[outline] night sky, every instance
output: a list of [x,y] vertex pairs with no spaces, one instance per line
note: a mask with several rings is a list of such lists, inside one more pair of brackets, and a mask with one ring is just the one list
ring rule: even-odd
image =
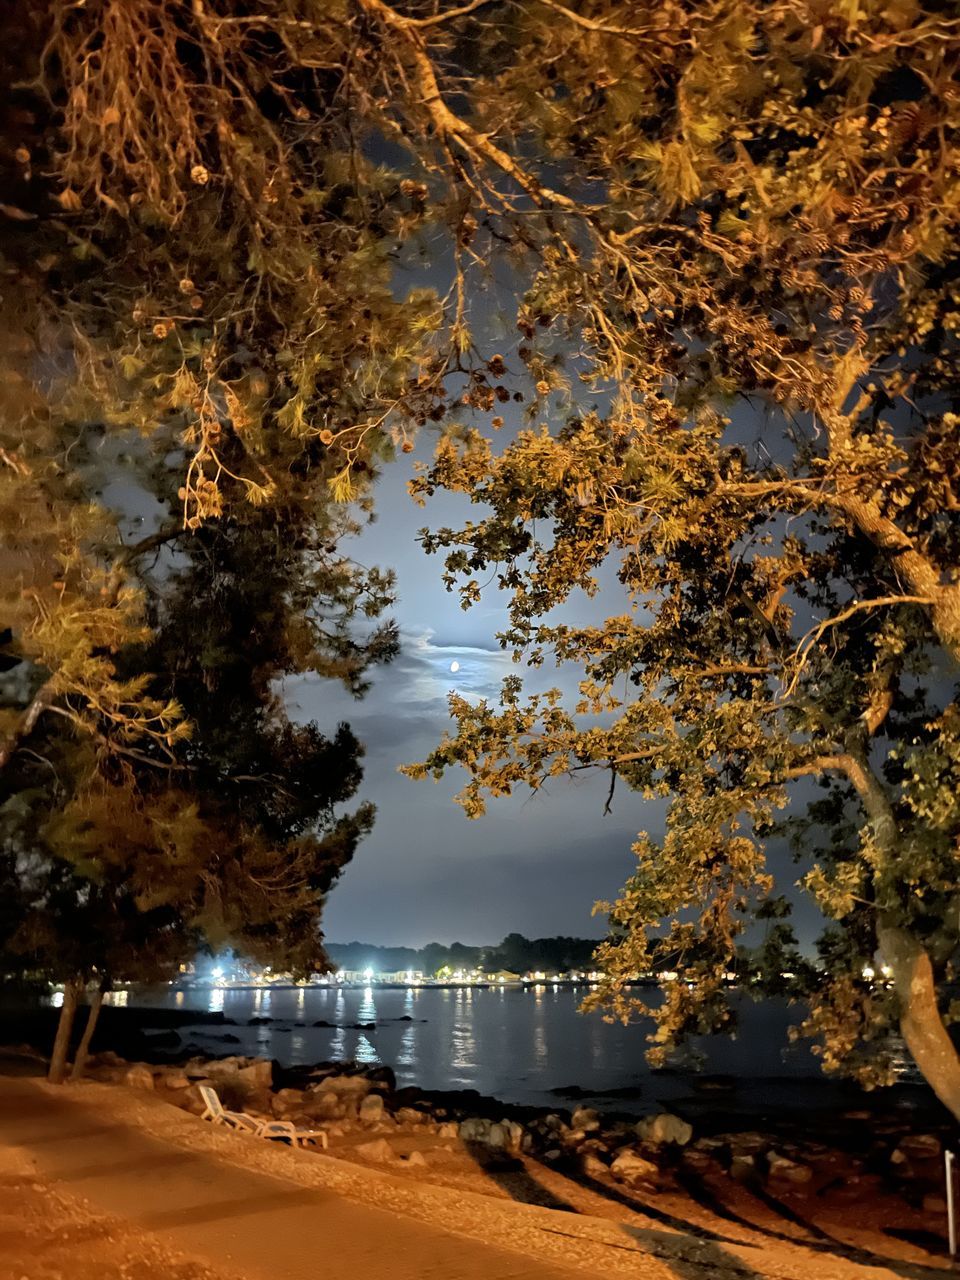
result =
[[[400,597],[393,613],[401,629],[402,653],[390,666],[375,669],[371,693],[358,703],[328,681],[300,680],[286,686],[289,707],[331,729],[337,718],[347,719],[367,748],[362,796],[377,804],[377,823],[329,899],[325,925],[328,941],[360,940],[390,945],[421,945],[432,940],[478,944],[497,942],[506,934],[602,936],[603,919],[590,917],[594,900],[614,896],[632,866],[631,843],[652,807],[623,789],[611,815],[602,815],[609,780],[603,776],[556,781],[540,796],[525,794],[492,803],[485,818],[469,821],[452,799],[467,777],[454,772],[441,782],[413,782],[396,772],[400,764],[422,759],[452,724],[445,705],[449,691],[495,698],[502,678],[514,668],[494,638],[506,616],[492,589],[484,603],[466,612],[441,583],[441,558],[426,556],[415,539],[419,528],[457,522],[468,505],[446,494],[419,509],[405,490],[416,458],[429,458],[434,440],[425,436],[416,452],[386,467],[376,491],[378,519],[360,538],[351,553],[362,562],[395,569]],[[574,690],[579,673],[546,668],[537,673],[522,672],[531,689],[555,685]],[[572,603],[567,617],[586,616],[586,601],[581,611]]]

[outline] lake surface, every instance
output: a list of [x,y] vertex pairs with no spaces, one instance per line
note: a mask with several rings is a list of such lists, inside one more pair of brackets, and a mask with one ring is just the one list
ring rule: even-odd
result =
[[[645,1062],[645,1027],[606,1024],[598,1014],[582,1015],[576,1009],[586,991],[548,986],[523,989],[437,988],[305,988],[149,990],[113,998],[133,1006],[221,1012],[238,1025],[223,1027],[199,1024],[182,1028],[184,1043],[210,1055],[237,1053],[273,1057],[285,1065],[354,1060],[365,1065],[390,1065],[400,1086],[416,1085],[429,1090],[473,1089],[504,1101],[536,1105],[564,1105],[553,1091],[577,1085],[602,1104],[606,1091],[640,1089],[640,1097],[606,1103],[641,1112],[691,1092],[697,1078],[686,1072],[652,1072]],[[705,1072],[734,1076],[742,1081],[739,1092],[758,1087],[768,1102],[796,1102],[797,1090],[820,1092],[826,1087],[817,1062],[805,1044],[789,1046],[786,1029],[802,1015],[782,1002],[735,998],[739,1016],[738,1037],[702,1037],[696,1045],[706,1056]],[[272,1019],[261,1025],[247,1025],[251,1017]],[[356,1029],[356,1023],[376,1023],[376,1029]],[[315,1020],[330,1023],[330,1027],[313,1027]],[[226,1034],[237,1037],[239,1044],[224,1040]]]

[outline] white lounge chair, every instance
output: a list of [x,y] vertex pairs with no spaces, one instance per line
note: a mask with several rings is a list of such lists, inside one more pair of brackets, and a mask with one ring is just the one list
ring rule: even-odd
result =
[[209,1120],[215,1124],[221,1124],[258,1137],[290,1141],[291,1146],[302,1146],[315,1141],[325,1150],[329,1144],[326,1131],[299,1129],[289,1121],[258,1119],[245,1113],[226,1110],[214,1088],[201,1084],[199,1090],[206,1107],[201,1118]]
[[324,1150],[328,1148],[328,1140],[327,1133],[323,1130],[299,1129],[290,1121],[264,1121],[260,1133],[261,1137],[276,1139],[288,1140],[292,1146],[304,1146],[308,1143],[315,1142]]
[[199,1091],[206,1108],[200,1118],[244,1132],[258,1136],[264,1122],[243,1112],[237,1112],[225,1109],[215,1089],[206,1085],[199,1085]]

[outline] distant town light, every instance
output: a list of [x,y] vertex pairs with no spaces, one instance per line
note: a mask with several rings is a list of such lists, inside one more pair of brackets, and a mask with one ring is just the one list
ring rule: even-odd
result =
[[364,979],[368,982],[372,980],[374,972],[373,969],[368,967],[369,968],[364,969],[363,973]]
[[871,966],[867,965],[862,968],[862,977],[866,980],[871,981],[875,976],[875,969]]
[[224,971],[222,967],[217,967],[212,970],[212,976],[218,980],[222,979],[224,975]]

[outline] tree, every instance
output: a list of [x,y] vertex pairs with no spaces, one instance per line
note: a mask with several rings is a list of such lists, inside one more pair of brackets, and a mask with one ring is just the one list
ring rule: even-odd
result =
[[[355,565],[338,548],[369,511],[369,486],[377,463],[405,441],[407,413],[432,404],[431,341],[438,308],[429,290],[395,298],[390,286],[393,247],[422,217],[398,177],[357,148],[345,87],[295,23],[227,18],[203,5],[96,3],[85,13],[55,0],[5,9],[1,55],[18,85],[5,109],[3,333],[8,352],[0,428],[0,523],[4,530],[5,677],[0,735],[1,802],[25,857],[41,848],[44,868],[69,882],[46,932],[64,937],[59,968],[101,971],[85,921],[90,897],[135,904],[147,924],[157,904],[211,941],[233,940],[250,953],[306,971],[325,965],[319,919],[325,894],[373,819],[370,805],[344,816],[339,807],[359,785],[361,747],[343,725],[330,737],[286,717],[276,683],[290,675],[333,676],[361,694],[367,668],[396,651],[395,631],[374,621],[390,601],[390,576]],[[34,789],[57,809],[63,868],[50,851],[51,825],[24,819],[23,797]],[[65,779],[53,762],[71,755]]]
[[[934,6],[684,5],[499,6],[456,19],[498,63],[454,116],[449,22],[366,0],[426,92],[421,103],[505,227],[517,226],[515,263],[531,265],[519,312],[518,368],[534,385],[537,423],[496,453],[482,430],[452,427],[415,492],[460,491],[482,508],[478,521],[425,536],[427,551],[446,550],[446,577],[470,606],[491,570],[512,601],[504,645],[535,666],[550,656],[582,666],[581,700],[568,710],[558,691],[523,700],[519,676],[507,679],[499,705],[450,698],[457,729],[412,775],[466,768],[465,809],[479,815],[486,799],[576,769],[603,769],[646,797],[671,797],[665,838],[639,837],[637,871],[611,908],[612,938],[598,952],[608,980],[596,999],[624,1019],[643,1007],[624,986],[632,972],[665,966],[681,972],[657,1015],[655,1058],[686,1033],[729,1024],[723,979],[750,918],[768,911],[775,892],[765,854],[779,808],[810,796],[797,780],[817,779],[825,798],[807,807],[801,883],[834,923],[821,944],[822,969],[806,966],[809,1032],[820,1038],[824,1064],[871,1082],[890,1079],[888,1028],[898,1026],[924,1076],[954,1115],[960,1115],[960,1064],[946,1028],[958,947],[960,565],[956,251],[960,194],[954,78],[960,47],[956,22]],[[578,590],[595,596],[601,580],[620,582],[624,607],[595,627],[547,618]],[[877,955],[892,975],[887,987],[862,976]]]
[[[775,811],[798,777],[827,777],[834,802],[813,812],[835,834],[808,884],[840,926],[811,1016],[829,1051],[869,1079],[882,1028],[895,1015],[927,1079],[957,1112],[960,1071],[941,1020],[955,950],[955,712],[950,683],[960,635],[956,529],[956,234],[960,201],[955,118],[956,21],[935,5],[779,3],[476,0],[449,8],[435,0],[333,0],[319,17],[309,0],[262,6],[50,2],[17,6],[4,52],[36,67],[49,96],[11,118],[11,287],[26,340],[23,381],[57,429],[92,417],[125,442],[143,428],[156,458],[181,460],[181,517],[192,530],[234,504],[278,502],[291,475],[339,499],[362,491],[389,442],[461,405],[418,496],[446,486],[491,507],[475,525],[427,537],[471,603],[490,565],[514,600],[506,644],[536,664],[547,652],[585,667],[581,710],[565,711],[557,695],[526,705],[512,680],[500,708],[453,703],[460,730],[426,765],[470,769],[466,803],[575,767],[604,769],[643,791],[676,796],[663,848],[641,839],[638,872],[615,909],[606,998],[629,1014],[622,978],[659,952],[687,970],[661,1016],[663,1041],[725,1016],[712,966],[731,956],[747,913],[770,894],[763,849]],[[468,303],[499,258],[518,288],[516,352],[485,351]],[[593,628],[543,619],[611,563],[627,593],[626,611]],[[393,262],[417,247],[419,234],[442,240],[451,291],[393,289]],[[534,425],[497,456],[469,415],[498,430],[514,397],[525,399]],[[893,970],[894,990],[879,994],[857,975],[878,944]],[[742,415],[743,399],[770,418],[759,437]],[[667,944],[645,931],[664,918],[675,921]],[[155,68],[154,93],[142,93],[140,66]],[[5,435],[2,445],[21,467],[24,451]]]
[[[15,88],[5,114],[4,286],[0,319],[7,353],[0,434],[0,520],[21,542],[8,565],[15,649],[38,669],[32,699],[1,727],[0,766],[42,715],[70,714],[82,731],[122,729],[128,741],[152,731],[160,742],[177,731],[179,708],[144,705],[137,689],[112,689],[107,656],[144,621],[137,576],[144,557],[184,548],[201,525],[230,511],[255,524],[251,510],[267,508],[266,529],[291,528],[304,563],[312,547],[341,603],[352,591],[371,616],[386,584],[336,554],[336,545],[369,510],[369,486],[378,463],[406,439],[412,415],[425,421],[442,369],[432,370],[433,333],[442,312],[429,289],[396,298],[391,288],[394,249],[424,221],[418,202],[399,175],[361,152],[355,133],[359,69],[337,75],[337,57],[349,66],[350,31],[332,23],[330,58],[319,57],[310,32],[279,10],[274,20],[224,18],[211,8],[156,0],[142,7],[102,0],[86,9],[53,0],[4,10],[3,51]],[[92,508],[103,487],[127,484],[137,493],[147,537],[135,537],[133,512]],[[48,589],[36,592],[38,563]],[[128,490],[118,504],[138,507]]]

